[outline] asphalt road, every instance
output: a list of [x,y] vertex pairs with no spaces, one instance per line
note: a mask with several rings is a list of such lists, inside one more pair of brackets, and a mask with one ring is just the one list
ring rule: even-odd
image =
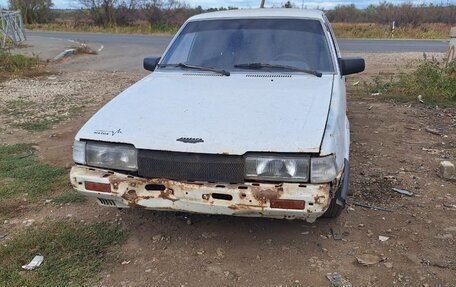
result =
[[[172,38],[171,36],[147,35],[113,34],[91,33],[54,32],[28,32],[27,34],[34,37],[53,38],[82,41],[89,43],[99,43],[106,47],[124,46],[131,45],[134,47],[142,46],[143,48],[152,47],[155,51],[164,50]],[[359,40],[343,39],[338,41],[342,52],[365,53],[386,53],[395,52],[399,53],[406,52],[445,52],[448,47],[448,41],[436,40]]]

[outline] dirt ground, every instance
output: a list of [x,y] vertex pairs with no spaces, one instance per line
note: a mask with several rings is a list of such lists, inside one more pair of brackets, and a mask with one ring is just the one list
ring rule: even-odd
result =
[[[370,95],[362,97],[349,95],[349,115],[351,127],[351,195],[348,206],[339,218],[333,220],[321,219],[312,224],[294,221],[181,214],[128,209],[122,210],[103,208],[92,202],[60,206],[43,204],[32,212],[22,213],[4,223],[7,228],[20,228],[22,220],[29,219],[38,221],[66,218],[89,221],[107,220],[117,222],[129,230],[129,236],[113,263],[103,269],[101,286],[331,286],[325,274],[332,272],[339,273],[354,286],[456,286],[456,198],[456,183],[441,179],[437,172],[439,162],[448,159],[454,162],[456,158],[456,110],[430,107],[419,104],[395,104]],[[86,98],[82,114],[63,120],[51,130],[40,132],[28,132],[14,126],[14,116],[2,113],[0,119],[0,143],[34,142],[38,147],[40,158],[47,163],[67,167],[71,166],[71,146],[75,132],[100,106],[139,78],[141,74],[64,72],[50,78],[16,80],[0,84],[0,105],[4,105],[12,98],[23,97],[30,101],[32,96],[24,92],[32,89],[40,98],[36,102],[42,102],[51,97],[66,98],[65,104],[77,102],[78,97]],[[407,53],[399,56],[384,54],[366,54],[368,71],[359,77],[349,78],[346,85],[383,73],[390,73],[409,70],[423,54]],[[356,258],[364,254],[374,255],[381,261],[367,267],[359,264]],[[392,192],[393,186],[414,192],[411,197]],[[383,210],[375,210],[358,205],[375,205]],[[53,112],[37,105],[38,109],[51,116]],[[437,129],[441,135],[429,133],[426,128]],[[337,241],[333,232],[343,238]]]

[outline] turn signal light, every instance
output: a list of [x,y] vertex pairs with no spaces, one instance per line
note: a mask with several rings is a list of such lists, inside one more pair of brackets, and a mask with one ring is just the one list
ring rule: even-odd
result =
[[303,210],[305,207],[305,201],[299,200],[279,199],[271,199],[270,202],[270,207],[273,208],[288,209],[292,209]]
[[93,191],[104,192],[110,193],[111,191],[111,184],[93,182],[89,181],[85,181],[85,189]]

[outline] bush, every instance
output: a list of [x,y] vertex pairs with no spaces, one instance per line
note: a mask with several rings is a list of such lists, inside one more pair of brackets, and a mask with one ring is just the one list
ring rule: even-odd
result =
[[41,60],[37,57],[31,57],[20,55],[11,54],[10,52],[0,49],[0,80],[10,78],[16,76],[35,76],[44,73],[42,69],[43,66]]
[[386,97],[402,101],[417,101],[417,96],[421,95],[424,102],[428,104],[456,105],[456,59],[448,63],[445,61],[439,61],[434,58],[428,59],[425,58],[415,71],[410,74],[400,74],[397,79],[392,78],[388,81],[383,81],[377,78],[368,90],[371,92],[382,92]]

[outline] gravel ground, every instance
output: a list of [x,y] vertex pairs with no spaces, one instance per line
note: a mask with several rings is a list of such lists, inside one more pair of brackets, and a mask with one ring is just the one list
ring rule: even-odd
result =
[[65,72],[33,79],[15,79],[0,83],[0,126],[4,128],[0,130],[0,144],[11,143],[12,138],[19,138],[29,131],[40,130],[50,128],[63,121],[79,117],[83,115],[104,103],[136,81],[141,77],[140,74],[119,72]]

